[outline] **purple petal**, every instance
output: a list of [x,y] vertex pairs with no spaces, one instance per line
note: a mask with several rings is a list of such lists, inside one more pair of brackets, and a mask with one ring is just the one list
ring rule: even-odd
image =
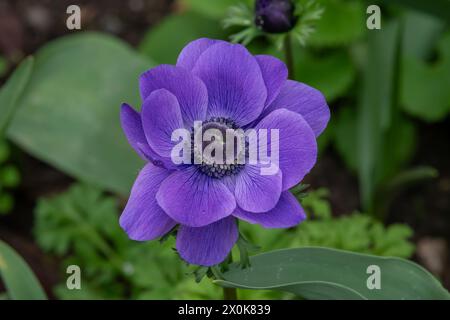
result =
[[186,261],[191,264],[207,266],[212,266],[220,263],[225,260],[238,238],[238,231],[234,217],[228,217],[203,227],[190,227],[182,225],[179,229],[177,234],[176,247],[181,257]]
[[238,208],[234,211],[233,215],[238,218],[254,224],[259,224],[266,228],[288,228],[296,225],[305,220],[306,216],[303,209],[296,198],[288,191],[283,191],[278,203],[273,209],[267,212],[257,213],[248,212]]
[[145,241],[154,239],[162,236],[172,229],[177,224],[170,217],[166,215],[156,202],[155,195],[162,181],[170,175],[170,171],[157,167],[149,162],[140,172],[132,188],[130,197],[126,206],[120,218],[120,225],[132,240]]
[[185,46],[179,55],[176,66],[182,67],[188,70],[192,70],[201,54],[207,49],[213,45],[219,43],[223,42],[225,41],[201,38],[191,42]]
[[263,113],[262,118],[274,110],[284,108],[301,114],[306,121],[310,126],[317,137],[321,134],[326,127],[330,117],[330,111],[324,96],[320,91],[302,83],[290,80],[288,80],[283,86],[279,94],[272,103]]
[[277,109],[261,120],[255,128],[258,129],[269,129],[268,136],[268,142],[267,149],[271,150],[271,140],[270,129],[279,129],[279,166],[283,175],[283,179],[282,190],[286,190],[298,184],[303,178],[312,168],[316,162],[317,154],[317,145],[315,136],[311,128],[300,114],[284,109]]
[[156,197],[159,204],[169,216],[181,224],[194,227],[199,227],[207,225],[230,215],[236,206],[236,203],[233,195],[229,190],[220,180],[211,178],[204,174],[198,171],[195,167],[191,166],[179,171],[172,173],[161,185]]
[[267,98],[264,106],[269,106],[272,102],[278,95],[282,87],[285,83],[287,79],[288,75],[288,71],[286,65],[280,60],[274,57],[267,55],[257,55],[255,57],[260,67],[267,91]]
[[223,117],[234,120],[238,125],[242,126],[256,119],[262,111],[267,96],[267,92],[262,75],[261,70],[255,58],[248,52],[246,48],[240,45],[234,45],[227,43],[218,43],[205,50],[198,60],[192,72],[201,78],[208,90],[208,117]]
[[160,65],[142,74],[140,78],[140,89],[143,102],[152,92],[159,89],[165,89],[171,92],[177,99],[180,106],[181,112],[185,125],[189,128],[193,126],[193,122],[197,120],[204,120],[206,115],[208,100],[206,87],[200,79],[192,74],[184,68],[168,65]]
[[142,121],[145,134],[149,145],[159,156],[170,158],[172,149],[177,142],[172,141],[171,138],[173,131],[177,129],[183,128],[183,124],[180,110],[178,102],[175,96],[165,89],[160,89],[153,92],[144,102],[142,109]]
[[282,174],[278,167],[276,169],[276,173],[269,175],[262,175],[261,172],[262,165],[255,165],[247,164],[241,171],[236,178],[235,193],[236,202],[243,210],[254,212],[265,212],[274,208],[278,201],[281,193],[282,183]]
[[[133,148],[144,160],[148,160],[147,155],[149,148],[142,126],[140,114],[136,111],[129,105],[124,102],[121,107],[121,111],[120,115],[121,123],[122,128],[129,143]],[[140,147],[137,145],[140,144]]]
[[148,144],[143,145],[145,144],[138,143],[137,146],[141,153],[145,155],[146,159],[152,163],[156,166],[166,169],[171,170],[177,170],[181,169],[177,165],[172,162],[171,158],[163,157],[159,155],[148,146]]
[[225,177],[221,178],[221,182],[229,189],[232,194],[234,194],[235,190],[236,180],[236,176],[232,175],[228,175],[230,176],[223,176]]
[[121,121],[122,127],[127,138],[129,143],[141,157],[145,160],[150,161],[154,164],[160,167],[168,168],[173,169],[174,165],[170,158],[164,158],[160,156],[155,152],[151,149],[147,142],[142,126],[141,115],[131,107],[128,104],[124,103],[121,109]]

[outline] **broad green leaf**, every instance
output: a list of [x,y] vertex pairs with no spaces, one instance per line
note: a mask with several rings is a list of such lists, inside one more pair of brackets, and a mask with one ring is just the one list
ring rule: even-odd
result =
[[417,136],[416,129],[413,123],[400,115],[396,115],[393,119],[393,125],[383,134],[383,142],[380,153],[377,156],[376,160],[377,164],[374,175],[374,181],[376,185],[395,175],[404,166],[405,166],[412,157],[416,148],[416,138]]
[[351,86],[356,76],[356,71],[348,54],[343,51],[337,51],[323,57],[316,57],[309,53],[303,52],[298,53],[294,58],[295,60],[295,73],[297,80],[303,82],[320,90],[326,97],[329,103],[339,97],[343,96]]
[[143,163],[126,141],[120,126],[119,114],[121,102],[127,102],[139,108],[138,79],[140,74],[151,67],[152,63],[137,54],[123,42],[107,35],[95,33],[80,33],[50,42],[36,54],[35,66],[29,84],[22,97],[15,115],[7,132],[8,137],[34,156],[79,179],[115,192],[128,193],[132,182]]
[[194,12],[187,12],[180,14],[172,15],[163,20],[158,26],[151,28],[142,41],[139,49],[142,53],[150,57],[156,62],[161,63],[175,64],[178,55],[185,45],[194,40],[201,37],[216,38],[225,38],[225,33],[221,27],[219,22]]
[[447,22],[450,18],[450,0],[435,0],[431,1],[421,0],[381,0],[382,2],[392,4],[398,4],[416,10],[429,14],[433,15]]
[[[373,183],[375,187],[389,179],[394,175],[409,161],[415,150],[416,142],[416,131],[413,123],[397,113],[393,119],[394,125],[384,132],[380,132],[378,139],[382,141],[378,151],[374,156],[375,167],[373,169]],[[358,155],[360,152],[358,144],[357,125],[357,116],[353,108],[349,107],[343,107],[337,112],[334,123],[334,137],[336,149],[350,170],[356,172],[358,171]]]
[[366,29],[365,20],[365,8],[363,2],[359,1],[325,0],[320,2],[324,9],[324,12],[321,19],[316,24],[316,29],[308,41],[312,46],[335,46],[344,45],[359,39],[364,35]]
[[340,156],[344,161],[348,169],[354,172],[357,172],[358,163],[357,162],[358,151],[357,150],[357,138],[356,134],[357,128],[357,118],[355,113],[355,109],[349,106],[344,106],[346,107],[342,107],[337,111],[333,120],[334,124],[334,136],[335,146],[337,151]]
[[0,277],[3,281],[7,291],[8,297],[14,300],[45,300],[46,296],[41,286],[32,271],[23,259],[8,245],[4,242],[0,240]]
[[377,168],[377,158],[385,141],[383,141],[383,134],[390,126],[396,94],[395,90],[396,84],[396,74],[397,68],[399,35],[400,25],[398,21],[394,21],[384,24],[383,28],[369,33],[367,53],[367,60],[361,97],[358,110],[358,122],[357,126],[358,148],[358,173],[363,206],[367,210],[371,210],[375,188],[375,180]]
[[[222,274],[222,279],[214,281],[220,285],[245,289],[264,290],[270,289],[290,292],[307,299],[400,299],[404,300],[429,299],[450,299],[450,295],[432,275],[420,266],[410,261],[398,258],[389,258],[318,247],[306,247],[302,248],[277,250],[251,257],[251,268],[242,269],[235,265],[231,266],[230,270]],[[367,285],[369,276],[367,272],[368,267],[373,265],[380,267],[380,274],[381,288],[369,290]]]
[[28,57],[25,61],[21,63],[5,84],[0,90],[0,132],[2,135],[8,125],[8,124],[16,109],[19,100],[21,96],[29,81],[32,72],[34,61],[32,57]]
[[424,60],[409,56],[405,56],[402,61],[401,88],[401,100],[403,109],[410,114],[430,122],[442,120],[450,111],[450,91],[448,88],[450,81],[450,33],[446,33],[439,41],[437,46],[438,56],[438,60],[432,63],[428,63]]
[[217,19],[215,20],[222,18],[226,15],[227,11],[231,6],[236,5],[243,2],[251,3],[251,0],[211,0],[206,1],[204,0],[179,0],[180,5],[190,10],[195,11],[210,18]]
[[402,40],[402,55],[410,58],[425,59],[429,59],[436,44],[445,29],[445,22],[427,14],[411,10],[404,13],[404,22]]

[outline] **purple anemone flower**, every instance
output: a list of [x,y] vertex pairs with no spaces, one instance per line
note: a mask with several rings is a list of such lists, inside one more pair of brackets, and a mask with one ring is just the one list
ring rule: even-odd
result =
[[[130,238],[141,242],[162,237],[178,225],[176,247],[182,259],[192,264],[210,266],[222,262],[227,256],[238,238],[237,218],[268,228],[288,228],[296,225],[305,219],[304,211],[289,189],[299,183],[315,164],[317,153],[316,138],[325,128],[331,115],[324,97],[318,90],[299,82],[288,80],[287,68],[283,62],[271,56],[263,55],[252,56],[242,45],[203,38],[189,43],[180,54],[176,65],[160,65],[142,74],[140,78],[140,91],[143,103],[140,114],[127,104],[122,104],[121,115],[122,127],[130,144],[147,163],[140,172],[132,188],[129,200],[120,218],[120,224]],[[195,120],[220,129],[226,128],[279,129],[279,160],[277,174],[260,175],[260,164],[224,165],[218,173],[213,165],[205,163],[176,165],[171,159],[171,151],[174,145],[171,135],[174,130],[181,128],[192,129]]]

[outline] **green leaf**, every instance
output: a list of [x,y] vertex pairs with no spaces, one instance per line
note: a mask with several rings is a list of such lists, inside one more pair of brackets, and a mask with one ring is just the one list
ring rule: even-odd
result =
[[0,167],[0,185],[3,187],[12,188],[17,187],[20,182],[20,173],[18,169],[13,165],[6,165],[8,166]]
[[9,298],[16,300],[45,300],[46,296],[41,286],[32,271],[23,259],[8,245],[4,242],[0,240],[0,275],[6,287]]
[[6,214],[10,212],[12,209],[14,205],[14,199],[12,195],[3,191],[0,194],[0,215]]
[[321,188],[308,193],[306,197],[301,200],[302,207],[308,212],[313,213],[315,218],[330,219],[332,215],[331,210],[331,206],[328,200],[329,191],[327,189]]
[[385,218],[391,203],[402,191],[424,181],[436,178],[438,175],[438,171],[432,167],[424,166],[419,166],[400,172],[394,176],[385,183],[381,185],[377,191],[376,198],[375,210],[376,215],[382,219]]
[[18,101],[22,94],[29,81],[33,68],[34,61],[32,57],[28,57],[24,62],[22,62],[5,84],[0,90],[0,134],[3,134],[13,115],[16,110],[18,103]]
[[397,191],[416,184],[421,181],[438,177],[438,171],[432,167],[426,166],[419,166],[400,173],[388,183],[386,187],[392,192]]
[[[319,56],[301,47],[297,44],[293,44],[293,48],[295,53],[294,61],[295,65],[295,80],[303,82],[321,91],[325,96],[329,104],[334,100],[345,95],[352,85],[356,77],[356,68],[352,61],[348,52],[338,49],[328,51],[327,55]],[[250,52],[255,55],[262,54],[266,54],[274,56],[284,61],[283,53],[264,43],[258,43],[255,41],[249,47]]]
[[402,225],[403,229],[408,231],[401,234],[394,241],[386,242],[392,232],[398,225],[385,226],[377,219],[371,215],[358,213],[333,217],[328,199],[329,191],[325,189],[309,190],[306,197],[299,198],[303,192],[297,187],[291,190],[300,201],[307,214],[308,219],[296,227],[289,230],[277,229],[263,229],[257,226],[240,221],[240,231],[249,239],[267,250],[313,246],[325,247],[384,256],[395,256],[408,259],[413,254],[415,249],[414,244],[409,240],[413,230],[406,225]]
[[[413,123],[400,115],[396,115],[394,118],[395,125],[391,127],[379,137],[383,142],[378,153],[374,155],[376,165],[373,172],[373,182],[375,187],[394,176],[411,158],[414,153],[416,144],[416,130]],[[358,156],[359,150],[357,144],[357,117],[353,109],[349,107],[343,107],[337,112],[335,120],[334,136],[336,149],[344,161],[348,168],[352,171],[357,172],[358,168]]]
[[437,49],[438,53],[438,60],[430,64],[423,60],[408,56],[404,57],[402,63],[401,100],[403,108],[409,114],[430,122],[442,120],[450,111],[450,90],[447,89],[450,82],[450,33],[447,32],[439,41]]
[[348,169],[356,173],[358,167],[357,158],[358,154],[357,147],[357,138],[356,134],[357,130],[357,121],[355,111],[353,107],[345,106],[338,110],[335,116],[334,121],[334,134],[335,146],[339,155],[344,161]]
[[309,43],[314,46],[336,46],[348,44],[361,38],[364,34],[366,29],[365,24],[365,9],[364,4],[360,1],[325,0],[327,1],[318,1],[323,6],[324,10],[323,16],[316,24],[316,29],[309,40]]
[[120,126],[119,114],[122,101],[139,107],[138,82],[139,75],[154,64],[137,54],[123,42],[107,35],[92,33],[79,33],[52,42],[39,51],[36,56],[35,66],[29,84],[22,97],[15,116],[12,120],[7,134],[10,139],[34,156],[79,179],[115,192],[128,193],[133,180],[143,163],[128,144]]
[[396,95],[395,89],[396,85],[396,77],[398,54],[400,25],[398,21],[394,21],[384,24],[382,29],[369,32],[367,61],[361,98],[359,105],[358,114],[357,134],[358,140],[358,173],[363,206],[367,210],[371,210],[375,190],[377,165],[377,158],[384,143],[383,138],[384,132],[390,127]]
[[403,19],[404,19],[404,23],[402,39],[402,55],[407,57],[421,59],[428,59],[432,54],[432,52],[437,42],[445,29],[445,23],[442,21],[430,15],[411,10],[405,13]]
[[447,22],[450,18],[450,0],[435,0],[431,1],[417,0],[381,0],[382,2],[392,4],[398,4],[429,14],[433,15]]
[[[231,266],[230,270],[222,274],[222,279],[214,281],[219,285],[223,286],[257,290],[266,289],[278,290],[290,292],[307,299],[446,299],[450,299],[450,295],[432,275],[417,264],[398,258],[388,258],[317,247],[278,250],[251,257],[251,267],[243,270],[235,265]],[[368,289],[367,282],[370,275],[367,271],[367,267],[375,265],[380,268],[381,289]]]
[[[380,144],[376,152],[373,156],[374,165],[371,178],[371,188],[374,192],[371,199],[372,207],[369,209],[371,213],[381,217],[386,213],[391,200],[394,195],[383,190],[383,185],[393,177],[408,164],[414,154],[416,147],[417,132],[413,123],[401,114],[395,113],[393,120],[394,125],[384,132],[379,132],[379,136],[376,137]],[[360,145],[358,145],[357,124],[356,116],[352,108],[345,107],[340,109],[335,118],[335,137],[335,146],[339,154],[349,169],[354,172],[358,172],[359,168],[358,157]]]
[[[126,236],[120,228],[118,224],[118,216],[115,199],[104,195],[100,189],[88,185],[78,184],[74,184],[65,192],[49,199],[39,199],[35,211],[36,218],[34,231],[38,243],[45,251],[63,255],[74,252],[81,256],[97,256],[96,260],[103,255],[107,256],[111,254],[111,249],[108,242],[102,240],[107,237],[109,242],[113,242],[114,246],[119,247],[117,241],[126,241]],[[78,239],[88,239],[90,243],[88,247],[77,247]],[[94,265],[94,260],[89,262]]]
[[395,175],[402,167],[408,163],[414,154],[416,147],[416,129],[413,122],[399,115],[393,118],[393,122],[395,125],[391,126],[385,133],[383,137],[383,144],[376,160],[377,164],[374,174],[374,181],[376,186]]
[[1,77],[6,73],[7,69],[7,62],[5,58],[1,56],[0,57],[0,77]]
[[9,157],[11,152],[8,144],[5,139],[0,139],[0,164],[1,164],[6,161]]
[[232,6],[238,4],[243,2],[241,1],[251,2],[246,0],[215,0],[211,1],[199,0],[179,0],[181,6],[197,12],[208,17],[216,20],[222,18],[226,15],[227,10]]
[[144,38],[140,45],[139,50],[144,54],[150,57],[155,61],[159,63],[175,64],[178,56],[182,48],[190,42],[200,37],[219,38],[224,38],[225,34],[217,20],[214,20],[194,12],[185,12],[185,13],[169,16],[163,20],[160,24],[155,27],[151,28]]
[[296,80],[304,82],[320,90],[325,96],[328,102],[330,102],[344,95],[353,83],[356,75],[356,71],[348,54],[343,51],[335,51],[324,57],[316,57],[309,53],[303,52],[296,54],[295,61],[295,68]]

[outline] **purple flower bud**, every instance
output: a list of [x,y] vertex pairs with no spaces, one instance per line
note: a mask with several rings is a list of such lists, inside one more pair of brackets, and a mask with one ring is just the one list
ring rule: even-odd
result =
[[297,17],[294,15],[295,7],[294,3],[290,0],[256,0],[255,5],[255,23],[259,28],[268,33],[281,33],[290,31],[294,26],[297,21]]

